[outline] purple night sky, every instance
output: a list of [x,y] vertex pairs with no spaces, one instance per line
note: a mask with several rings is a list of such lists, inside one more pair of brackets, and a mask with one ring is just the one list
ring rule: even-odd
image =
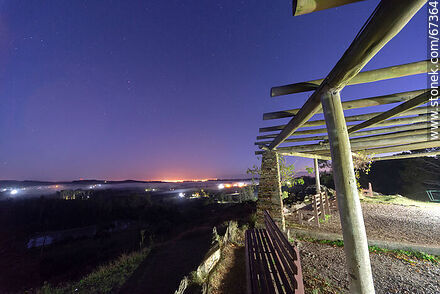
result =
[[[239,177],[245,175],[245,170],[257,162],[254,143],[260,127],[282,123],[286,120],[262,122],[262,113],[299,107],[304,103],[310,93],[270,98],[269,91],[272,86],[324,77],[338,61],[379,1],[367,1],[298,17],[291,17],[291,1],[183,1],[179,0],[161,1],[0,0],[0,179],[66,180],[85,179],[178,179]],[[426,59],[426,11],[424,7],[405,28],[366,66],[366,70]],[[344,100],[426,88],[426,77],[421,76],[350,87],[341,92]],[[311,160],[295,159],[299,169],[312,164]]]

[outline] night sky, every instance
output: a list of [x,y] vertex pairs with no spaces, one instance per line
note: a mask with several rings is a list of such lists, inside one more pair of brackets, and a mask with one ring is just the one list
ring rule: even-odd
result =
[[[291,16],[291,1],[248,1],[180,0],[156,1],[0,0],[0,179],[69,180],[83,179],[142,180],[240,177],[245,175],[245,169],[257,163],[254,143],[260,127],[282,123],[286,120],[262,121],[263,112],[301,107],[310,93],[270,98],[269,91],[274,86],[324,77],[338,61],[379,1],[366,1],[298,17]],[[371,69],[426,59],[426,6],[410,22],[365,68]],[[426,76],[415,77],[348,87],[342,91],[343,100],[426,88]],[[299,170],[313,163],[309,160],[295,159]]]

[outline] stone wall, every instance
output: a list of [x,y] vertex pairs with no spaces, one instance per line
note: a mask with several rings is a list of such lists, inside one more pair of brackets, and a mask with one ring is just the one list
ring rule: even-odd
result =
[[263,211],[266,210],[270,211],[271,216],[284,231],[285,226],[284,217],[282,214],[283,206],[281,195],[281,187],[278,154],[274,151],[266,151],[262,157],[262,161],[258,191],[257,212],[257,226],[261,227],[264,224]]

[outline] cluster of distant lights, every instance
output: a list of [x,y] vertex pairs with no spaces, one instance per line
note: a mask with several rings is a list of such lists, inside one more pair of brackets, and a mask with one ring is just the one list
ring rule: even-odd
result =
[[222,190],[223,189],[228,188],[237,187],[241,188],[246,186],[248,185],[242,182],[238,182],[240,183],[228,184],[220,184],[218,185],[218,189]]
[[[2,192],[10,191],[9,192],[9,194],[12,195],[17,195],[21,189],[20,189],[16,188],[4,188],[0,190]],[[25,190],[25,188],[24,188],[21,190]]]
[[214,178],[209,178],[207,179],[191,179],[187,180],[179,179],[162,179],[159,181],[163,182],[174,183],[193,182],[201,182],[214,181],[218,179]]

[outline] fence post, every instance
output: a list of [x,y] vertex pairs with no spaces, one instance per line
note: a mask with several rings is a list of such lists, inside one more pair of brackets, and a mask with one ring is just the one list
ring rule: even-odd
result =
[[317,198],[316,196],[318,195],[313,195],[313,201],[314,215],[315,223],[319,228],[318,208],[317,210]]

